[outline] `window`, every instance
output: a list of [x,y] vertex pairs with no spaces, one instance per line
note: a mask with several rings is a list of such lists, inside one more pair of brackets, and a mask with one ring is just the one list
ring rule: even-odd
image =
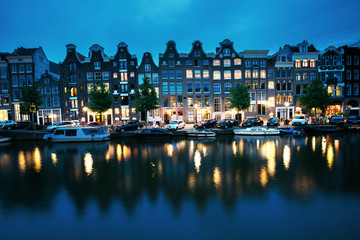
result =
[[59,105],[59,97],[53,97],[53,106],[55,107],[59,107],[60,103]]
[[[119,73],[120,77],[120,80],[123,81],[127,81],[128,80],[127,76],[127,72],[121,72]],[[151,78],[151,74],[150,77],[148,78]]]
[[163,70],[162,73],[162,79],[168,79],[168,72],[165,70]]
[[223,52],[224,56],[230,56],[231,51],[229,50],[231,49],[223,49]]
[[295,67],[298,68],[302,67],[301,66],[301,59],[296,59],[295,63]]
[[182,71],[180,70],[176,70],[176,77],[177,79],[181,79],[182,77]]
[[269,81],[268,84],[268,89],[274,89],[274,81]]
[[163,98],[164,103],[164,107],[169,107],[169,99],[167,95],[164,95]]
[[303,73],[303,81],[307,81],[308,79],[308,73]]
[[209,60],[203,60],[203,65],[209,65]]
[[306,67],[308,67],[308,59],[304,58],[303,61],[303,65],[304,69]]
[[182,93],[182,82],[177,82],[177,93]]
[[347,55],[349,56],[346,56],[346,65],[351,65],[351,56]]
[[175,96],[170,96],[170,107],[176,107],[176,100]]
[[[95,72],[95,78],[96,82],[97,80],[101,80],[101,72]],[[74,75],[73,73],[72,75]]]
[[266,101],[266,93],[262,92],[258,93],[258,101]]
[[266,82],[262,81],[260,83],[260,89],[265,89],[265,83]]
[[54,94],[58,94],[58,87],[57,86],[53,86],[52,89],[52,93]]
[[12,76],[12,85],[15,87],[19,86],[18,85],[18,80],[17,76]]
[[17,73],[17,66],[15,65],[11,65],[11,69],[12,73]]
[[296,94],[301,94],[301,86],[300,85],[296,85]]
[[186,65],[192,65],[192,60],[186,60]]
[[219,83],[215,84],[214,85],[214,94],[221,94],[221,84],[217,84]]
[[47,108],[50,108],[51,106],[51,98],[47,98],[49,97],[45,98],[45,104]]
[[38,87],[37,91],[41,93],[42,95],[43,93],[43,88],[39,87]]
[[175,61],[173,60],[169,60],[169,67],[174,67],[175,65]]
[[175,82],[170,82],[170,93],[175,93]]
[[281,78],[281,70],[277,69],[276,72],[276,78]]
[[225,83],[224,86],[224,92],[227,93],[229,92],[229,88],[231,87],[231,83]]
[[29,86],[32,85],[33,81],[33,79],[32,75],[27,75],[27,83]]
[[200,60],[195,59],[194,61],[194,65],[197,67],[200,67]]
[[168,82],[163,82],[163,92],[166,93],[168,92]]
[[182,96],[177,96],[177,103],[178,107],[183,107],[183,105]]
[[276,96],[276,104],[280,104],[281,102],[281,97],[280,96]]
[[32,71],[32,65],[31,64],[27,64],[26,67],[26,71],[27,73],[31,73]]
[[4,67],[0,67],[0,75],[1,79],[6,79],[7,75],[7,69]]
[[277,91],[281,91],[281,84],[280,83],[276,83],[276,89]]
[[287,90],[290,91],[292,90],[292,83],[287,83]]
[[213,66],[220,66],[220,60],[218,59],[214,59],[213,62]]
[[151,70],[151,64],[145,64],[145,70],[146,72],[150,72]]
[[261,79],[265,79],[266,77],[266,70],[261,70],[260,73],[260,77]]
[[356,83],[354,85],[354,95],[359,95],[359,85],[360,84]]
[[359,79],[359,70],[354,70],[354,79],[357,80]]
[[255,68],[259,67],[258,61],[256,60],[254,60],[253,63],[253,67],[257,67]]
[[225,111],[231,111],[230,105],[231,107],[230,97],[226,97],[225,100]]
[[355,55],[357,56],[354,56],[354,65],[359,65],[359,56]]
[[254,81],[252,85],[253,87],[253,89],[258,89],[258,82],[256,81]]
[[346,73],[346,78],[347,80],[351,80],[351,70],[347,70]]
[[281,78],[286,78],[287,71],[285,70],[281,70]]
[[192,93],[193,91],[193,83],[191,82],[187,82],[187,93]]
[[210,105],[209,96],[204,96],[204,107],[209,107]]
[[224,70],[224,79],[231,79],[231,71],[230,70],[226,70],[225,72]]
[[14,100],[18,100],[19,98],[19,91],[18,90],[14,90],[13,93]]
[[288,96],[288,102],[291,103],[293,102],[292,96]]
[[245,67],[251,67],[251,62],[248,60],[246,60],[245,63]]
[[251,78],[251,70],[245,70],[245,78]]
[[94,70],[100,70],[101,68],[101,63],[99,62],[94,62]]
[[351,95],[351,84],[346,84],[346,95]]
[[296,81],[301,81],[301,74],[300,73],[296,73]]
[[195,79],[200,79],[201,77],[201,71],[199,70],[195,70]]
[[230,59],[224,59],[224,67],[230,67],[231,66],[231,62]]
[[118,76],[118,75],[115,71],[113,74],[113,78],[117,78]]
[[152,77],[153,84],[158,84],[159,83],[158,74],[159,73],[154,73],[153,72]]
[[201,82],[200,81],[196,81],[195,84],[195,92],[197,93],[201,93]]
[[288,69],[290,70],[287,70],[287,78],[292,78],[292,70]]
[[286,89],[286,83],[282,83],[281,86],[281,88],[284,92]]
[[214,111],[216,112],[220,112],[221,110],[221,98],[215,98],[214,101]]
[[189,79],[193,78],[193,74],[192,70],[186,70],[186,78]]
[[103,77],[103,80],[109,80],[109,72],[104,72],[102,73]]
[[209,81],[204,81],[203,84],[203,92],[208,93],[210,92]]
[[188,102],[187,100],[188,104],[188,107],[193,107],[193,97],[188,97]]
[[214,71],[213,74],[213,79],[216,80],[220,80],[221,79],[221,75],[220,71]]
[[253,70],[252,78],[253,77],[254,78],[258,78],[259,77],[258,72],[258,70]]
[[256,101],[256,93],[252,92],[250,94],[250,101]]
[[242,70],[235,70],[234,73],[234,78],[237,79],[241,79],[242,78],[241,71]]
[[203,70],[203,77],[204,79],[208,79],[209,77],[209,70]]
[[310,80],[312,80],[316,78],[316,73],[314,72],[310,72]]
[[[70,90],[70,96],[72,97],[76,97],[77,95],[77,88],[75,87],[71,87]],[[47,90],[45,87],[45,94],[47,94]]]
[[246,81],[245,84],[246,88],[247,86],[249,90],[250,88],[250,81]]
[[87,80],[89,81],[93,81],[93,73],[92,72],[88,72],[87,75]]
[[316,64],[315,59],[311,58],[313,59],[310,59],[310,67],[312,68],[316,67]]
[[138,81],[139,85],[143,84],[143,80],[144,76],[143,74],[138,74]]
[[236,58],[235,60],[234,58],[234,65],[241,65],[241,59],[240,58]]
[[169,70],[169,79],[175,79],[175,70]]
[[174,53],[169,53],[169,58],[174,58]]
[[274,78],[274,71],[273,70],[269,70],[268,73],[268,78]]
[[266,61],[265,60],[261,60],[260,65],[262,67],[266,67]]
[[113,62],[113,67],[116,67],[117,66],[117,62]]
[[18,67],[19,73],[24,73],[25,71],[25,66],[23,65],[19,65]]

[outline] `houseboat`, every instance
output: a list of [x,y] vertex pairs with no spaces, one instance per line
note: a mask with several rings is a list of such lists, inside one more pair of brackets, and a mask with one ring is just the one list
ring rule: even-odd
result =
[[110,140],[110,134],[107,126],[100,126],[96,127],[65,127],[56,129],[54,133],[50,134],[47,134],[42,138],[48,142],[86,142],[105,141]]

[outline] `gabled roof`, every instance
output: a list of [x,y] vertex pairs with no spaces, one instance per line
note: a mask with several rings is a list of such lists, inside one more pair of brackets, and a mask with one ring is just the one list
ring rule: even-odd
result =
[[16,49],[15,49],[13,53],[12,52],[11,56],[31,56],[40,48],[42,47],[36,48],[27,48],[21,47]]
[[349,47],[360,48],[360,41],[357,42],[353,44],[349,45]]

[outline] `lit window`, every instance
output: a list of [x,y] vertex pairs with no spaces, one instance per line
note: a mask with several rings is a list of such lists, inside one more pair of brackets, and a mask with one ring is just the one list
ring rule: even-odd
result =
[[251,78],[251,70],[245,70],[245,78]]
[[214,71],[213,74],[213,79],[216,80],[220,80],[221,79],[221,75],[220,71]]
[[265,79],[266,77],[266,70],[261,70],[260,73],[260,78]]
[[258,78],[259,77],[258,74],[258,70],[253,70],[252,78],[253,77],[254,78]]
[[224,79],[231,79],[231,71],[229,70],[225,71],[224,72]]
[[295,67],[298,68],[302,67],[301,66],[301,59],[296,59],[295,63]]
[[203,77],[204,79],[208,79],[209,77],[209,70],[203,70]]
[[118,76],[119,75],[115,72],[114,74],[113,72],[113,78],[117,78]]
[[274,81],[269,81],[268,84],[268,89],[274,89]]
[[241,65],[241,59],[240,58],[236,58],[235,60],[234,58],[234,65]]
[[303,67],[308,67],[308,59],[304,58],[306,59],[303,59]]
[[314,63],[316,63],[315,60],[316,59],[310,59],[310,67],[312,68],[316,67],[316,64]]
[[220,66],[220,60],[218,59],[214,59],[213,62],[213,66]]
[[242,77],[241,70],[235,70],[234,74],[234,78],[237,79],[241,79]]
[[188,79],[193,78],[193,74],[192,70],[186,70],[186,78]]
[[196,79],[200,79],[201,77],[201,71],[199,70],[195,70],[195,77]]
[[230,59],[224,59],[224,67],[230,67],[231,66],[231,62]]

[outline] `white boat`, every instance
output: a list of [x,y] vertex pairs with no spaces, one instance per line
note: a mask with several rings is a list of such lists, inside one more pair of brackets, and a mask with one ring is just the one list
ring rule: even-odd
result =
[[215,137],[216,135],[216,133],[211,131],[187,131],[187,136],[192,137]]
[[235,135],[241,135],[258,136],[275,135],[279,135],[281,134],[280,130],[275,128],[257,127],[248,127],[250,128],[246,128],[234,129],[233,131]]
[[0,143],[7,142],[11,141],[11,138],[9,137],[0,137]]
[[43,138],[45,140],[49,142],[84,142],[103,141],[110,140],[110,134],[107,126],[99,126],[95,127],[65,127],[56,129],[54,133],[50,134],[46,134]]

